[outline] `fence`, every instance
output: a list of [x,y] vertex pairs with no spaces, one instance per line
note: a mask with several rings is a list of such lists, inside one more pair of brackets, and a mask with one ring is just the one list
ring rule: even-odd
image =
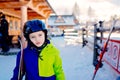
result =
[[[111,33],[114,35],[111,35],[111,37],[107,47],[107,49],[104,56],[103,57],[103,61],[105,61],[112,69],[113,67],[113,70],[115,74],[116,76],[117,74],[117,78],[120,74],[120,40],[119,35],[120,37],[119,33],[120,35],[119,29],[120,31],[120,25],[118,26],[117,27],[115,24],[111,26],[114,26],[114,30],[112,31],[115,33]],[[90,47],[93,51],[93,65],[96,65],[94,64],[96,60],[98,60],[100,52],[104,49],[101,48],[103,48],[103,44],[104,44],[109,34],[110,28],[106,28],[103,26],[103,22],[99,22],[99,27],[98,24],[94,24],[94,30],[93,28],[92,33],[89,34],[88,37],[84,37],[84,36],[83,34],[84,39],[83,42],[87,40],[88,42],[86,45]],[[87,29],[84,30],[87,31]]]
[[81,29],[77,30],[79,29],[65,29],[64,32],[64,39],[67,45],[68,44],[72,44],[81,43],[82,41],[82,34]]

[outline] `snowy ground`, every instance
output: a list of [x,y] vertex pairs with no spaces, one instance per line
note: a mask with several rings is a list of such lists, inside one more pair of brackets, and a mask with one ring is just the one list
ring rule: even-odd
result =
[[[81,44],[77,45],[66,45],[64,41],[64,38],[62,37],[56,37],[52,38],[52,41],[55,45],[60,51],[61,52],[61,56],[63,63],[63,68],[65,73],[66,79],[67,80],[92,80],[92,79],[94,68],[92,64],[92,60],[93,54],[92,50],[91,50],[87,47],[81,48]],[[10,80],[10,79],[12,75],[15,64],[16,56],[17,55],[5,56],[0,55],[0,80]],[[110,70],[109,65],[108,67],[105,63],[102,68],[101,67],[97,73],[95,80],[115,80],[114,73],[113,75],[112,71],[108,71]]]

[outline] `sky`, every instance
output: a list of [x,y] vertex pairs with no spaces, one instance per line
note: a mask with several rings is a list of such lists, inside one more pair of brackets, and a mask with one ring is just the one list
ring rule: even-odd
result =
[[89,7],[91,7],[93,10],[96,16],[94,16],[98,19],[107,19],[111,16],[116,15],[120,16],[120,0],[48,0],[48,1],[51,5],[55,11],[57,15],[66,14],[64,13],[68,14],[72,14],[74,4],[77,3],[80,9],[80,17],[83,18],[87,18],[87,12]]

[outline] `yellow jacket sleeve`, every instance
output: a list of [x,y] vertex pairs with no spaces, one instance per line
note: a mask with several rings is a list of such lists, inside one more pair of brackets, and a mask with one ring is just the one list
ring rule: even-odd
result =
[[64,72],[62,66],[62,62],[61,58],[59,54],[56,54],[55,59],[54,65],[54,69],[56,77],[56,80],[65,80],[65,77]]

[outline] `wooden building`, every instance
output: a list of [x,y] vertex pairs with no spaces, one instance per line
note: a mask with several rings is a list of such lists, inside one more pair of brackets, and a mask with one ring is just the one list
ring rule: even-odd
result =
[[27,20],[36,19],[40,19],[45,21],[45,22],[47,26],[48,21],[48,17],[49,17],[51,13],[54,13],[54,11],[50,5],[47,0],[0,0],[0,12],[4,13],[6,16],[7,21],[8,19],[9,25],[9,35],[14,37],[13,38],[13,40],[15,36],[16,37],[21,34],[22,28],[24,24]]
[[61,30],[75,28],[73,27],[77,25],[75,21],[75,17],[72,15],[51,15],[48,19],[48,27],[51,28],[60,28]]

